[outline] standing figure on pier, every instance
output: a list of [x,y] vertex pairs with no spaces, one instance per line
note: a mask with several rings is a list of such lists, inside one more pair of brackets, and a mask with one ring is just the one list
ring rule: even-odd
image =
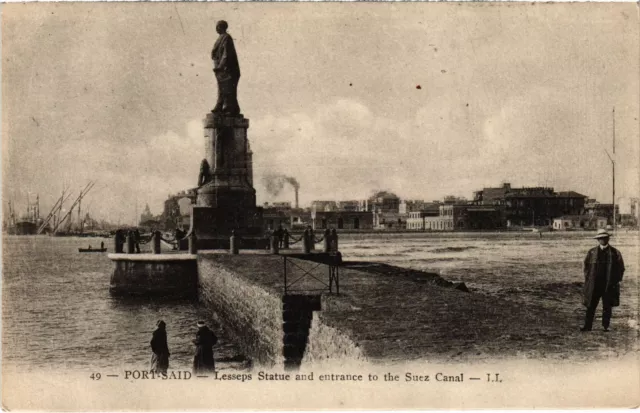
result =
[[121,229],[117,229],[115,233],[114,239],[115,247],[115,253],[123,253],[124,251],[124,244],[126,240],[125,232]]
[[196,346],[196,353],[193,362],[193,373],[198,374],[214,372],[215,370],[215,366],[213,352],[213,347],[217,342],[217,337],[206,325],[204,321],[198,321],[197,325],[198,330],[196,334],[196,338],[193,342]]
[[315,244],[316,242],[315,233],[312,227],[310,226],[308,226],[309,232],[309,247],[311,251],[315,250]]
[[583,304],[587,307],[585,321],[581,331],[591,331],[596,310],[600,300],[602,299],[602,325],[605,332],[609,330],[612,313],[612,307],[619,306],[620,296],[620,289],[619,284],[622,280],[625,269],[621,252],[609,245],[610,234],[604,229],[600,229],[594,238],[598,240],[599,245],[589,250],[584,261],[584,272],[585,282],[583,292]]
[[162,320],[157,321],[157,327],[154,331],[150,342],[153,354],[151,360],[151,366],[150,370],[153,372],[166,374],[168,368],[170,355],[167,342],[166,323]]
[[286,248],[288,249],[289,247],[289,242],[290,234],[287,228],[284,228],[282,232],[281,244],[280,247],[281,249]]
[[215,113],[222,113],[226,115],[236,116],[240,114],[240,110],[237,98],[237,88],[240,76],[240,71],[238,59],[233,40],[227,32],[228,25],[226,21],[221,20],[216,23],[216,32],[220,35],[215,43],[211,54],[214,64],[214,72],[216,77],[218,88],[218,97],[216,105],[212,111]]
[[136,253],[140,253],[141,252],[140,247],[141,235],[138,229],[136,228],[133,233],[134,237],[136,252]]
[[282,249],[284,236],[284,231],[285,231],[282,224],[279,224],[278,228],[274,231],[274,236],[277,237],[276,242],[278,243],[278,247]]

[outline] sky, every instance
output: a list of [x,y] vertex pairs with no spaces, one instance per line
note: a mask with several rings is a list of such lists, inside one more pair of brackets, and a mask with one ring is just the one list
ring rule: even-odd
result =
[[4,4],[2,11],[2,164],[3,206],[11,199],[19,211],[39,194],[42,214],[48,212],[64,187],[76,193],[91,179],[98,182],[82,204],[94,218],[131,223],[148,202],[153,214],[159,214],[168,195],[195,186],[204,149],[203,118],[215,105],[216,89],[210,56],[217,20],[226,19],[238,53],[242,75],[238,90],[241,111],[250,121],[248,135],[254,155],[254,180],[259,202],[294,201],[291,187],[274,197],[267,192],[262,178],[276,173],[294,177],[301,183],[300,199],[302,206],[316,199],[365,199],[375,190],[389,190],[406,199],[441,199],[446,195],[472,197],[473,191],[507,182],[515,186],[551,186],[558,190],[571,190],[611,203],[611,164],[605,150],[612,152],[613,107],[616,127],[616,197],[628,197],[640,194],[640,148],[639,117],[640,85],[638,12],[636,4],[390,3],[72,3]]

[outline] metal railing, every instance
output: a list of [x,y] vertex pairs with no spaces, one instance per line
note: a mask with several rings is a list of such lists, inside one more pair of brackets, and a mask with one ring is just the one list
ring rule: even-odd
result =
[[[335,263],[304,261],[312,263],[311,267],[305,268],[286,256],[283,257],[284,294],[307,292],[327,292],[333,294],[335,285],[335,294],[339,296],[339,267]],[[322,274],[327,267],[328,280]],[[306,282],[306,286],[302,286],[302,282]],[[291,288],[295,285],[299,286],[296,288]],[[307,282],[310,280],[311,285]],[[319,288],[312,288],[317,286]]]

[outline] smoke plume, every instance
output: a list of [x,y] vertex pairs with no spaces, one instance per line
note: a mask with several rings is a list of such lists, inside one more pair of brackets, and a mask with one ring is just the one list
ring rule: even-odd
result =
[[290,184],[296,191],[299,190],[300,186],[299,182],[295,178],[280,174],[268,174],[263,177],[262,181],[268,193],[272,196],[277,196],[283,189],[286,184]]

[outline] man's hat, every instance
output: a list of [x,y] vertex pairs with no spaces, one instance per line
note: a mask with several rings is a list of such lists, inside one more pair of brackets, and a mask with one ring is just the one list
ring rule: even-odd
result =
[[595,239],[604,238],[609,238],[610,236],[606,229],[598,229],[596,236],[592,237]]
[[197,327],[203,327],[207,324],[203,321],[198,321],[197,323]]

